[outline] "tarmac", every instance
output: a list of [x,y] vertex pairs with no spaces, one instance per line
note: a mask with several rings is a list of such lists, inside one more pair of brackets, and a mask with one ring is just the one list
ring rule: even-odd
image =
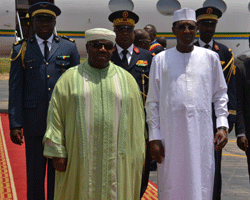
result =
[[[247,169],[247,162],[246,158],[245,153],[238,148],[236,144],[236,139],[234,129],[229,135],[229,141],[223,150],[222,163],[222,200],[250,200],[250,195],[249,178]],[[8,80],[0,80],[0,112],[8,113]],[[157,171],[150,171],[150,180],[156,184],[157,184]]]

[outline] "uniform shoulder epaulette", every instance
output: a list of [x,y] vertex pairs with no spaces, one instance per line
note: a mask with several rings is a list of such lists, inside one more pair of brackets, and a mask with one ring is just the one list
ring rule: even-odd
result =
[[15,46],[19,44],[24,43],[22,42],[26,40],[27,39],[22,39],[18,41],[13,44],[13,46]]
[[62,36],[63,39],[66,39],[70,41],[75,43],[75,40],[72,39],[66,36]]

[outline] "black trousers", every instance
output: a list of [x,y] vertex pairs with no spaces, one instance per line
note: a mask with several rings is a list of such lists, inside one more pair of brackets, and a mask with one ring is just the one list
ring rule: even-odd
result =
[[140,197],[141,199],[146,190],[148,185],[150,170],[150,166],[152,159],[150,155],[150,145],[149,145],[150,143],[147,145],[146,154],[145,168],[142,175],[141,191],[140,193]]
[[45,200],[45,187],[44,189],[45,180],[46,166],[47,168],[47,200],[53,200],[54,196],[55,171],[52,164],[52,160],[44,157],[43,154],[44,147],[42,143],[43,137],[41,136],[37,136],[39,137],[25,137],[26,152],[26,156],[27,178],[27,200]]
[[221,164],[222,154],[222,150],[218,151],[215,151],[215,172],[214,179],[213,196],[213,200],[220,200],[221,198],[222,183],[221,170]]

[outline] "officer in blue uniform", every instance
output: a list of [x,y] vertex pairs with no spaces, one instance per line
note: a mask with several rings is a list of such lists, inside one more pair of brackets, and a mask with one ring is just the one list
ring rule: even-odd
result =
[[[130,11],[125,10],[121,10],[110,14],[109,19],[113,24],[114,28],[114,32],[116,33],[116,44],[113,50],[113,54],[111,60],[115,64],[123,68],[132,74],[136,80],[139,86],[145,102],[146,95],[148,90],[148,79],[152,58],[150,52],[144,49],[137,47],[133,44],[135,36],[134,31],[135,24],[139,21],[139,17],[134,13]],[[143,195],[147,187],[149,175],[149,171],[150,164],[146,164],[144,173],[142,179],[141,196]],[[150,162],[150,156],[148,152],[147,155],[146,162]]]
[[56,18],[61,12],[57,6],[47,2],[40,2],[31,6],[29,10],[35,34],[30,38],[27,41],[23,40],[14,44],[12,52],[9,85],[9,111],[10,133],[12,142],[21,145],[23,142],[23,133],[25,137],[27,175],[27,200],[45,200],[44,187],[44,183],[46,168],[46,164],[48,165],[47,172],[47,199],[52,200],[54,195],[54,182],[55,172],[53,166],[52,160],[43,157],[43,146],[42,142],[46,127],[46,123],[47,111],[52,92],[55,84],[63,72],[68,68],[79,64],[79,54],[76,45],[73,40],[65,38],[59,37],[53,34],[54,27],[56,23]]
[[[218,53],[219,55],[226,82],[228,86],[228,93],[229,100],[228,105],[229,115],[228,119],[229,123],[229,133],[231,132],[236,121],[237,100],[236,93],[236,83],[235,72],[234,57],[232,51],[228,47],[213,40],[213,35],[214,35],[218,19],[221,17],[222,13],[220,10],[214,7],[204,7],[196,10],[196,14],[199,32],[200,36],[199,40],[195,44],[195,45],[210,49]],[[221,189],[222,185],[221,172],[221,163],[222,151],[215,151],[215,176],[214,183],[213,200],[221,200]],[[216,133],[216,119],[215,114],[213,109],[213,117],[214,133]]]

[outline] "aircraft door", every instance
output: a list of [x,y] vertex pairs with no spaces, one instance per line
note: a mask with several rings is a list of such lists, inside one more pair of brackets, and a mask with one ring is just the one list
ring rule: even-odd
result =
[[4,0],[4,6],[0,6],[0,42],[1,46],[0,51],[0,56],[9,56],[11,49],[12,45],[15,41],[14,37],[15,33],[15,0]]
[[[9,0],[4,3],[4,6],[1,6],[0,9],[0,27],[1,35],[9,36],[11,35],[11,32],[13,36],[14,35],[15,25],[15,1],[13,0]],[[5,32],[3,31],[8,32],[8,34],[6,33],[6,35],[2,32]]]

